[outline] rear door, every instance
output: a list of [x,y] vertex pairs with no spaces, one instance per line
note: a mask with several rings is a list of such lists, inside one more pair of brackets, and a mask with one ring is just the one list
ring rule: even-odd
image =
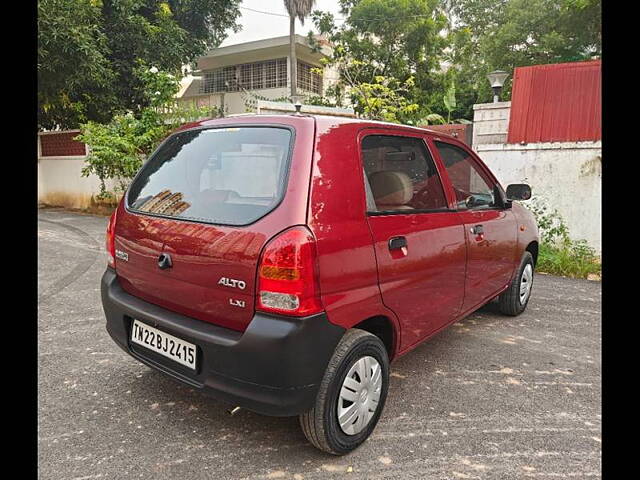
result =
[[464,230],[458,214],[450,209],[438,172],[422,135],[413,132],[401,133],[396,130],[365,130],[360,137],[361,156],[363,161],[365,186],[367,194],[367,218],[374,242],[380,288],[384,304],[395,312],[401,323],[401,349],[406,349],[453,320],[460,311],[463,299],[466,252]]
[[502,208],[502,191],[497,181],[475,157],[471,151],[463,145],[447,139],[435,138],[433,143],[448,176],[456,202],[456,207],[464,224],[468,247],[466,283],[463,310],[468,310],[488,301],[498,293],[509,283],[515,267],[517,242],[516,221],[511,209]]
[[[127,261],[117,257],[116,270],[123,288],[132,294],[178,313],[237,330],[244,330],[253,317],[256,270],[261,250],[268,239],[290,221],[281,214],[274,220],[268,216],[283,201],[292,154],[294,130],[285,126],[240,126],[187,130],[170,137],[144,167],[131,185],[116,224],[116,248],[128,256]],[[170,256],[171,267],[163,269],[159,266],[160,255]]]

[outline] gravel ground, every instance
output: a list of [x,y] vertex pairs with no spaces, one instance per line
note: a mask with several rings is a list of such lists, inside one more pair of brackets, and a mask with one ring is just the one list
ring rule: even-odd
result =
[[52,210],[39,211],[39,373],[38,466],[41,479],[105,479],[120,478],[313,479],[335,477],[354,479],[396,478],[401,479],[465,479],[588,478],[601,476],[601,283],[538,275],[528,310],[516,319],[499,315],[494,305],[486,306],[393,363],[389,395],[383,416],[370,439],[356,451],[342,458],[325,455],[306,442],[295,418],[270,418],[242,410],[232,417],[228,412],[230,405],[220,403],[139,363],[116,347],[105,330],[98,283],[105,267],[104,236],[107,218]]

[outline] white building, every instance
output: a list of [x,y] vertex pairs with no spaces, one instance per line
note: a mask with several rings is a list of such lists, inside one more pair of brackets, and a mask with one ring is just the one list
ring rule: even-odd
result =
[[[281,101],[290,102],[290,56],[289,35],[216,48],[197,60],[197,67],[186,87],[178,94],[181,103],[196,106],[224,107],[225,114],[236,114],[255,111],[258,100]],[[316,37],[320,45],[320,52],[314,52],[305,37],[296,34],[297,76],[297,90],[304,104],[304,97],[323,95],[329,85],[337,81],[338,75],[335,69],[322,66],[321,59],[330,56],[331,50],[327,42],[320,36]],[[318,73],[316,69],[322,69],[322,75]]]

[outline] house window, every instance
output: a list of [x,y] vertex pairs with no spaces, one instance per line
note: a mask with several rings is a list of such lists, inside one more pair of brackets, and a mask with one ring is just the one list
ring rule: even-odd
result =
[[240,66],[240,87],[247,89],[251,89],[252,79],[252,64],[245,64]]
[[261,89],[265,88],[264,81],[263,73],[263,69],[264,63],[252,63],[252,76],[251,89]]
[[288,73],[287,58],[277,60],[277,87],[286,87],[288,79]]
[[237,66],[227,66],[205,73],[204,82],[201,88],[201,93],[208,93],[238,91],[237,78]]
[[278,59],[264,62],[264,67],[265,84],[264,88],[268,88],[287,87],[287,62],[286,58]]
[[298,88],[314,93],[318,95],[322,95],[322,76],[312,70],[318,67],[299,61],[297,63],[297,84]]
[[237,65],[219,68],[205,73],[204,81],[201,87],[201,93],[234,92],[241,89],[250,90],[256,90],[270,88],[278,88],[287,86],[287,62],[285,58],[270,60]]

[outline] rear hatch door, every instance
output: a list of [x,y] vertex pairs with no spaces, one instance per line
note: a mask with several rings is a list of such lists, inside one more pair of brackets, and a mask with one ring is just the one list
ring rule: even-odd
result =
[[[116,225],[116,250],[122,251],[129,258],[125,260],[116,254],[116,270],[123,288],[133,295],[187,316],[237,330],[243,331],[253,317],[256,273],[262,247],[271,236],[295,220],[289,208],[278,215],[285,194],[294,141],[294,130],[289,126],[253,126],[202,128],[176,133],[164,143],[135,178],[120,209]],[[170,256],[171,267],[163,269],[158,265],[161,254]]]

